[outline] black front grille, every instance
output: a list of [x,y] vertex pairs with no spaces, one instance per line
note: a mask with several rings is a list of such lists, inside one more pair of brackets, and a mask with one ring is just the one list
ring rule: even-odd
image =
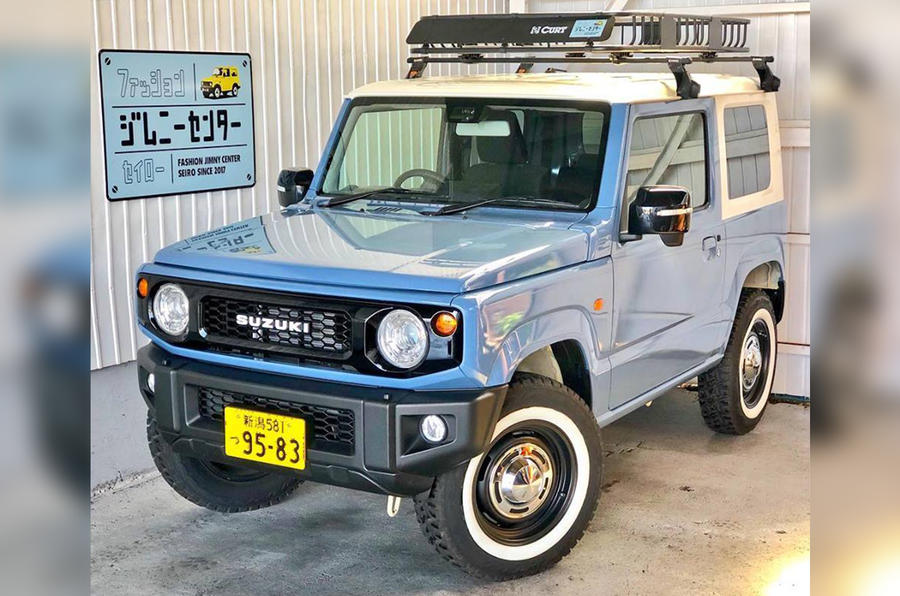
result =
[[[201,326],[206,333],[208,341],[236,345],[240,347],[336,358],[348,357],[352,350],[352,321],[350,315],[344,311],[321,309],[239,299],[212,295],[202,296],[200,306]],[[238,316],[246,317],[251,324],[238,324]]]
[[[147,275],[151,287],[147,297],[138,297],[137,312],[141,325],[162,339],[185,349],[238,356],[289,366],[307,366],[390,377],[411,377],[430,374],[457,366],[462,360],[462,328],[453,336],[445,356],[438,358],[436,349],[422,365],[411,371],[388,370],[378,358],[375,337],[379,317],[390,309],[405,308],[419,313],[425,321],[448,307],[434,304],[401,304],[325,295],[313,295],[193,281]],[[191,310],[188,331],[181,337],[171,337],[160,330],[151,313],[155,292],[165,283],[178,283],[188,296]]]
[[307,421],[308,429],[308,444],[311,449],[349,455],[353,454],[354,448],[355,427],[354,412],[350,410],[322,407],[204,387],[198,387],[199,412],[202,417],[221,422],[224,418],[224,409],[226,405],[235,405],[284,415],[301,417]]

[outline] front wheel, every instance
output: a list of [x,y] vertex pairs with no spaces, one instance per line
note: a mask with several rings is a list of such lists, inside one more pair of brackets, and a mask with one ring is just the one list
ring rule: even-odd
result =
[[715,367],[699,376],[698,393],[702,416],[710,429],[723,434],[745,434],[754,428],[762,418],[771,392],[776,363],[777,339],[774,310],[769,296],[761,290],[749,290],[742,296],[738,306],[730,337],[722,359]]
[[152,458],[162,477],[180,495],[193,503],[214,511],[229,513],[255,510],[273,505],[288,497],[302,481],[298,478],[287,475],[263,472],[239,466],[203,460],[176,453],[159,432],[153,412],[148,412],[147,425],[148,442]]
[[578,395],[562,385],[544,377],[524,375],[510,385],[502,413],[486,452],[467,463],[438,477],[429,491],[414,498],[417,518],[428,540],[444,558],[471,574],[494,580],[505,580],[534,574],[551,567],[570,551],[582,536],[592,518],[599,498],[602,470],[602,455],[599,428],[592,412]]

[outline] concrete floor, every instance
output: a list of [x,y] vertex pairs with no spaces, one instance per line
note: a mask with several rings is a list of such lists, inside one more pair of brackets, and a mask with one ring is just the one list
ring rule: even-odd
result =
[[290,500],[270,509],[245,514],[223,515],[203,510],[181,499],[157,476],[96,497],[92,505],[92,592],[98,594],[240,594],[299,593],[440,594],[564,593],[583,592],[609,594],[760,593],[779,578],[783,569],[808,557],[810,521],[809,488],[809,409],[797,405],[771,404],[760,427],[746,437],[721,437],[708,431],[700,418],[695,394],[676,391],[605,429],[605,485],[597,515],[579,544],[558,566],[539,576],[502,584],[481,583],[457,570],[434,553],[417,527],[411,502],[405,499],[396,519],[386,517],[383,497],[318,485],[303,485]]

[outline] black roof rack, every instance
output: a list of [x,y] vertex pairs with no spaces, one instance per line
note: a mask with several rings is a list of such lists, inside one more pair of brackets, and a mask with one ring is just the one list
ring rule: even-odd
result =
[[407,78],[419,78],[429,63],[518,63],[516,73],[528,72],[534,63],[666,63],[675,76],[678,95],[684,99],[699,96],[699,84],[692,80],[685,67],[692,62],[747,62],[752,64],[760,77],[760,87],[765,91],[777,91],[781,83],[769,67],[772,56],[750,56],[747,45],[749,20],[741,18],[632,12],[605,13],[425,16],[409,32],[406,42],[413,46]]

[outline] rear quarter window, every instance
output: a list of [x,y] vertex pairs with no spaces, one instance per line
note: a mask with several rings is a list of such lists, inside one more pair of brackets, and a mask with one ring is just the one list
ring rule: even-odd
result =
[[729,199],[734,199],[767,190],[771,182],[771,167],[768,125],[764,105],[751,105],[749,106],[732,107],[724,109],[724,120]]

